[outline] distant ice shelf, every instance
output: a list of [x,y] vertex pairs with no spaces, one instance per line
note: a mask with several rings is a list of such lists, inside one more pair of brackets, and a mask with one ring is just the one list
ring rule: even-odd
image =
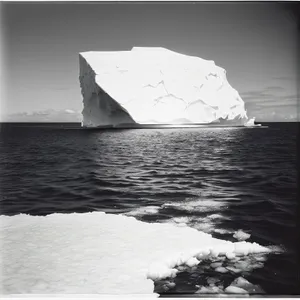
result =
[[236,125],[244,125],[248,120],[244,103],[238,92],[228,83],[225,69],[215,65],[214,61],[209,61],[198,57],[185,55],[163,48],[153,48],[135,47],[130,51],[100,52],[83,52],[79,54],[80,70],[80,83],[83,100],[83,127],[119,126],[124,124],[128,126],[136,124],[196,124],[225,123]]

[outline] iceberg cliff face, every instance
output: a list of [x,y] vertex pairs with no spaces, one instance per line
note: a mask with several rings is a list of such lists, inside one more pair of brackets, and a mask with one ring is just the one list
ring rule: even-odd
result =
[[83,116],[82,125],[86,127],[109,126],[116,126],[122,124],[167,124],[190,123],[211,123],[220,120],[243,124],[248,120],[243,101],[236,90],[231,87],[226,78],[226,72],[223,68],[216,66],[214,62],[191,56],[181,54],[162,48],[134,48],[130,51],[106,52],[84,52],[79,54],[80,64],[80,82],[84,107],[82,112]]

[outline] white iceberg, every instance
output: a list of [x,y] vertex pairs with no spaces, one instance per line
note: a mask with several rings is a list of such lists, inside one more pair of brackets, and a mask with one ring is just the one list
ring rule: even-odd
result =
[[145,223],[128,216],[108,214],[100,212],[76,214],[53,214],[45,216],[33,216],[21,214],[14,216],[0,216],[1,254],[0,268],[3,272],[0,284],[0,294],[96,294],[129,295],[148,295],[157,296],[154,292],[154,280],[175,277],[178,271],[175,267],[180,265],[195,266],[203,259],[231,253],[238,255],[246,255],[252,253],[268,253],[272,250],[254,243],[240,242],[234,243],[213,238],[208,234],[186,227],[178,227],[171,224]]
[[151,48],[135,47],[130,51],[100,52],[83,52],[79,54],[80,70],[80,82],[84,107],[82,112],[83,118],[82,124],[84,127],[115,126],[126,124],[165,124],[208,123],[224,121],[242,125],[248,120],[244,104],[239,94],[227,81],[225,69],[215,65],[214,61],[205,60],[198,57],[185,55],[163,48]]

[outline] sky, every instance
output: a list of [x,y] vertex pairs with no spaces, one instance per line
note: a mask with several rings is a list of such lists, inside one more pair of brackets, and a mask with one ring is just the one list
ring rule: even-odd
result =
[[256,117],[256,121],[299,121],[298,102],[298,79],[299,53],[296,17],[291,13],[291,9],[275,2],[230,2],[226,3],[218,2],[159,3],[85,2],[1,2],[2,69],[1,86],[3,94],[1,98],[1,121],[13,114],[16,121],[22,115],[54,114],[60,115],[67,110],[69,118],[73,111],[79,113],[82,109],[82,99],[79,82],[79,64],[78,53],[85,51],[107,51],[130,50],[133,46],[148,47],[164,47],[184,54],[198,56],[202,58],[215,61],[216,65],[226,68],[228,81],[239,93],[245,103],[249,117]]

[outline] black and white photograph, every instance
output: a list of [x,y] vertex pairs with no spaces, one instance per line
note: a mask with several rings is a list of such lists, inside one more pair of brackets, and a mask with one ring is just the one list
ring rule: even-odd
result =
[[300,293],[299,253],[300,217],[298,204],[299,128],[300,113],[299,90],[300,61],[299,56],[300,2],[138,1],[1,1],[0,36],[0,290],[1,297],[72,296],[125,296],[175,298],[298,297]]

